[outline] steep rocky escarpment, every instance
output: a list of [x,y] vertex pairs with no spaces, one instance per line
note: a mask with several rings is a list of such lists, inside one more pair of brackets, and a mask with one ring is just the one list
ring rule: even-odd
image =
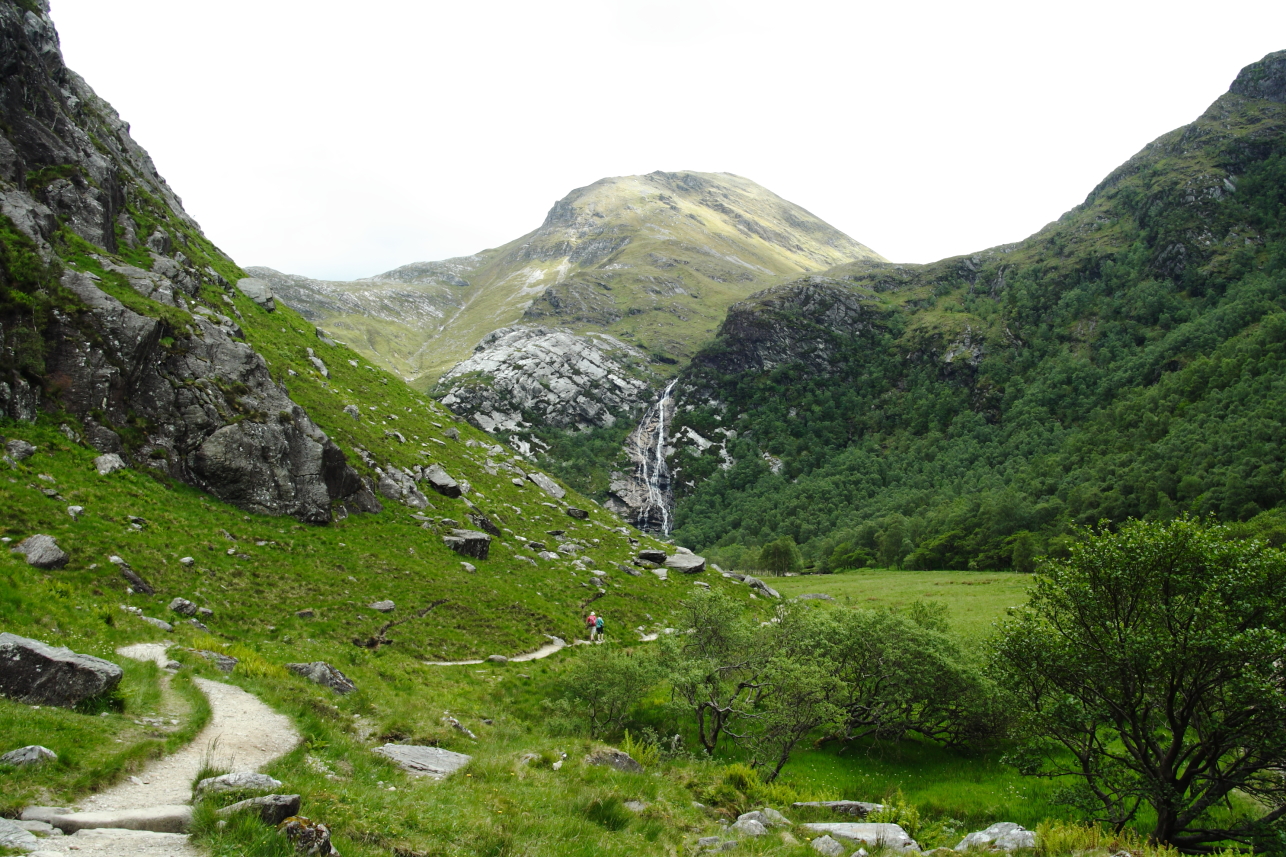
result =
[[242,272],[203,236],[117,114],[62,63],[56,33],[47,13],[0,2],[0,133],[0,415],[30,422],[43,410],[77,417],[89,444],[198,487],[250,511],[293,516],[308,522],[330,521],[332,501],[350,499],[360,508],[369,494],[343,454],[293,400],[240,331],[241,312],[269,312],[232,288]]

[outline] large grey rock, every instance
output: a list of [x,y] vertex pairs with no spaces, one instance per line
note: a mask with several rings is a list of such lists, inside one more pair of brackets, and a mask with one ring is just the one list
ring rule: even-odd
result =
[[29,745],[6,753],[0,757],[0,764],[6,764],[21,767],[28,767],[37,766],[46,762],[58,760],[57,754],[45,747],[38,745]]
[[619,771],[633,773],[642,773],[644,769],[641,764],[626,753],[618,749],[612,748],[598,748],[587,755],[584,760],[586,765],[604,765],[609,766]]
[[838,800],[836,801],[806,801],[796,802],[791,805],[796,808],[810,807],[827,808],[839,813],[851,815],[863,818],[873,812],[884,810],[884,805],[875,803],[847,800]]
[[272,792],[281,788],[282,782],[264,774],[253,772],[236,772],[200,780],[194,790],[194,798],[199,799],[208,795],[239,791],[253,791]]
[[112,690],[118,685],[123,674],[120,666],[105,660],[8,633],[0,633],[0,695],[22,703],[71,707],[84,700]]
[[127,468],[127,465],[120,455],[113,453],[107,453],[94,458],[94,465],[98,474],[104,476],[119,470]]
[[180,597],[175,597],[168,606],[170,610],[186,616],[195,616],[198,609],[196,604]]
[[562,499],[566,493],[564,489],[543,473],[535,472],[527,473],[527,478],[550,496],[556,499]]
[[849,841],[901,851],[918,850],[918,845],[899,825],[889,823],[843,822],[813,823],[800,825],[805,829]]
[[433,489],[444,496],[454,498],[462,496],[461,485],[453,478],[438,464],[434,464],[425,470],[424,475],[425,479]]
[[381,471],[376,487],[380,494],[389,499],[400,502],[409,507],[417,509],[424,509],[429,505],[429,501],[418,488],[413,475],[394,466],[390,466],[387,470]]
[[565,509],[567,515],[573,518],[581,520],[585,520],[589,518],[589,512],[575,507],[569,507]]
[[467,765],[472,760],[471,756],[435,747],[387,743],[373,751],[390,759],[412,774],[418,776],[426,776],[436,779],[441,779]]
[[5,453],[12,459],[17,462],[22,462],[29,458],[34,454],[36,447],[27,441],[19,439],[9,440],[5,445]]
[[251,277],[246,277],[237,281],[236,285],[239,290],[262,308],[270,312],[275,311],[275,303],[271,285],[268,281]]
[[747,818],[743,816],[730,826],[730,830],[735,833],[741,835],[755,836],[756,837],[766,835],[768,831],[767,827],[760,821],[754,818]]
[[767,827],[789,827],[793,824],[779,812],[769,807],[764,807],[757,810],[753,810],[738,816],[738,820],[752,820],[757,821]]
[[11,548],[11,552],[24,555],[28,564],[34,567],[47,570],[59,569],[64,567],[69,560],[69,555],[58,546],[57,542],[53,537],[42,534],[38,534],[25,539],[15,547]]
[[461,555],[484,560],[488,558],[491,540],[491,536],[481,532],[462,529],[453,529],[450,534],[443,537],[444,543],[452,550]]
[[747,575],[742,578],[745,583],[761,592],[769,597],[776,599],[782,598],[779,592],[760,579]]
[[162,833],[185,833],[191,825],[192,807],[187,805],[161,805],[139,809],[117,810],[74,813],[53,816],[49,823],[69,835],[82,830],[105,829],[147,831]]
[[990,825],[984,830],[970,833],[955,847],[955,851],[965,851],[971,848],[992,848],[1004,851],[1011,851],[1021,848],[1034,848],[1036,844],[1035,833],[1015,823],[1001,822]]
[[329,688],[342,696],[356,690],[355,684],[339,670],[325,662],[318,661],[309,663],[287,663],[285,668],[318,684]]
[[664,566],[685,574],[693,574],[703,572],[706,566],[705,558],[690,553],[686,554],[680,553],[665,557]]
[[227,673],[232,673],[239,661],[237,658],[221,653],[207,650],[187,649],[192,653],[202,657],[207,660],[213,662],[220,671]]
[[394,601],[388,600],[380,600],[369,605],[370,608],[382,613],[391,613],[396,609]]
[[847,849],[836,840],[828,835],[824,835],[815,839],[811,843],[811,848],[826,857],[841,857]]
[[0,818],[0,847],[9,848],[29,852],[37,851],[40,847],[38,838],[16,822],[6,818]]
[[219,809],[217,815],[227,817],[243,812],[255,812],[264,823],[275,826],[291,816],[298,815],[301,805],[301,795],[281,795],[273,794],[247,799]]
[[638,552],[636,558],[640,561],[647,562],[659,565],[666,563],[667,555],[664,551],[655,549],[646,549]]

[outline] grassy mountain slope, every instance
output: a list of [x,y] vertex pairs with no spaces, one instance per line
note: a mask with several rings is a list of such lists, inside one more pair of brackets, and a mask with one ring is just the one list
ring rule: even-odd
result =
[[[604,179],[574,191],[554,205],[540,228],[503,246],[446,262],[418,263],[350,284],[310,284],[298,279],[283,295],[287,301],[368,357],[424,386],[468,355],[485,333],[522,321],[569,327],[576,331],[604,331],[670,360],[683,361],[711,337],[728,305],[777,280],[855,260],[882,257],[802,209],[746,179],[728,173],[657,173]],[[414,325],[405,321],[410,301],[421,307]]]
[[[1023,242],[919,267],[855,263],[754,296],[732,308],[717,342],[697,356],[685,380],[688,402],[716,401],[681,414],[675,433],[688,427],[709,439],[719,427],[738,431],[727,447],[739,464],[725,473],[714,456],[689,448],[674,457],[687,495],[677,508],[678,538],[697,547],[723,546],[730,558],[781,535],[792,535],[821,565],[904,564],[914,567],[1027,568],[1038,553],[1058,550],[1071,524],[1131,516],[1168,517],[1183,511],[1217,514],[1266,533],[1281,533],[1285,492],[1281,415],[1286,409],[1286,108],[1281,95],[1247,83],[1286,77],[1286,55],[1276,54],[1244,70],[1233,88],[1192,124],[1161,137],[1105,179],[1077,208]],[[785,463],[773,473],[764,453]]]

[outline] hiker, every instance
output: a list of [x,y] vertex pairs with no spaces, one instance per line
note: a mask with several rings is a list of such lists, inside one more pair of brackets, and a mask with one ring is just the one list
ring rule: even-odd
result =
[[599,642],[604,641],[604,619],[600,614],[596,620],[596,632]]
[[591,611],[585,621],[589,634],[589,642],[595,642],[599,626],[599,621],[595,615],[595,613]]

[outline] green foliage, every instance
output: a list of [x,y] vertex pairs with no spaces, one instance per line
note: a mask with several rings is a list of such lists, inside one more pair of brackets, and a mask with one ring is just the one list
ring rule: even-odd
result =
[[915,805],[908,802],[902,790],[898,789],[895,793],[885,797],[882,809],[868,815],[866,821],[872,823],[890,823],[900,825],[912,839],[917,838],[921,828],[921,818],[919,810]]
[[782,575],[800,570],[803,565],[802,556],[792,536],[786,535],[770,543],[765,545],[759,554],[758,567],[769,574]]
[[583,812],[587,819],[611,831],[618,831],[627,827],[632,819],[632,812],[624,806],[619,796],[615,795],[608,795],[590,799],[585,805]]
[[[1152,839],[1187,849],[1227,839],[1247,841],[1264,836],[1286,802],[1286,790],[1276,772],[1286,754],[1286,696],[1280,680],[1281,652],[1286,643],[1286,609],[1279,595],[1286,582],[1286,554],[1254,540],[1237,540],[1224,528],[1185,517],[1163,524],[1129,521],[1117,533],[1104,529],[1083,535],[1066,560],[1050,561],[1038,575],[1029,603],[1006,624],[994,644],[994,668],[1023,716],[1028,745],[1016,758],[1029,773],[1074,778],[1066,799],[1092,809],[1118,829],[1135,819],[1144,806],[1156,813]],[[1214,814],[1234,793],[1252,796],[1255,806],[1222,819]]]
[[591,735],[595,737],[621,730],[631,710],[660,678],[659,667],[652,652],[633,649],[620,649],[615,646],[599,645],[579,654],[563,675],[561,682],[561,698],[550,705],[565,717],[588,720]]
[[18,371],[34,381],[41,382],[45,367],[44,357],[50,347],[46,332],[55,312],[73,313],[81,307],[80,301],[59,283],[61,269],[55,264],[47,263],[41,256],[34,242],[18,230],[8,217],[0,215],[0,337],[0,370]]
[[635,739],[627,728],[620,746],[621,750],[627,754],[645,768],[655,767],[661,761],[662,750],[655,740]]

